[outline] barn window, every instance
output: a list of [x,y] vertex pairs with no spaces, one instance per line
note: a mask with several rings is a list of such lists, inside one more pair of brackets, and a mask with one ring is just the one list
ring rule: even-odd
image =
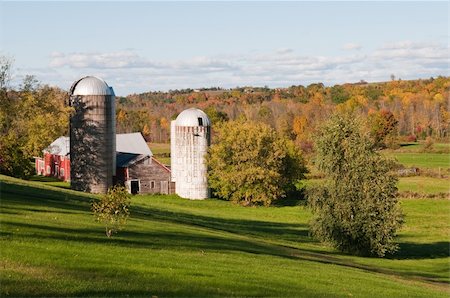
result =
[[60,171],[60,176],[63,177],[64,177],[65,171],[64,173],[64,168],[61,168]]
[[199,126],[203,126],[203,119],[200,117],[198,117],[198,122]]
[[49,174],[51,174],[51,168],[48,164],[46,168],[46,173]]
[[151,181],[150,184],[150,188],[153,189],[155,188],[155,181]]

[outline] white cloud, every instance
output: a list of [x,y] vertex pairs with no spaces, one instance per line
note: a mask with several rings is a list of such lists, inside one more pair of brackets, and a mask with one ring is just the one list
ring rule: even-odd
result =
[[369,53],[360,51],[331,56],[299,55],[296,51],[289,49],[279,49],[272,52],[258,53],[253,52],[239,55],[198,56],[183,60],[152,61],[132,50],[104,53],[52,53],[50,57],[50,67],[42,70],[19,70],[24,74],[37,74],[39,79],[45,83],[55,84],[67,89],[75,79],[85,75],[96,75],[102,77],[115,88],[116,94],[123,95],[153,90],[163,90],[185,88],[189,87],[194,88],[212,86],[220,86],[225,88],[248,85],[267,85],[272,87],[296,85],[300,84],[305,85],[315,82],[322,82],[329,85],[339,83],[358,81],[362,79],[368,81],[386,81],[392,73],[403,79],[423,78],[440,75],[449,75],[449,49],[447,44],[403,42],[383,45]]
[[123,51],[106,53],[73,53],[65,54],[57,52],[52,53],[51,56],[50,67],[62,67],[66,66],[74,68],[97,68],[101,69],[128,68],[157,67],[157,65],[141,57],[135,52],[131,50],[127,50]]
[[356,43],[348,43],[343,45],[342,49],[347,50],[358,50],[362,49],[362,46]]

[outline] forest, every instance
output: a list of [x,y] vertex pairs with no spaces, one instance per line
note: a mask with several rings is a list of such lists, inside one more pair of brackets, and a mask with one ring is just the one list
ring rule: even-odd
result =
[[167,92],[150,92],[117,98],[117,132],[141,131],[148,141],[160,143],[169,142],[170,120],[175,118],[184,108],[195,106],[204,110],[210,117],[213,123],[226,119],[234,120],[240,118],[267,124],[294,140],[305,151],[312,150],[311,139],[319,124],[329,117],[335,111],[351,111],[368,118],[368,130],[386,144],[379,145],[394,146],[399,140],[410,141],[431,137],[437,140],[445,138],[448,134],[449,126],[449,97],[450,77],[441,77],[407,81],[403,80],[394,80],[387,82],[373,83],[361,82],[330,86],[319,83],[306,86],[298,85],[285,88],[271,89],[267,87],[241,87],[225,90],[219,88],[174,90]]

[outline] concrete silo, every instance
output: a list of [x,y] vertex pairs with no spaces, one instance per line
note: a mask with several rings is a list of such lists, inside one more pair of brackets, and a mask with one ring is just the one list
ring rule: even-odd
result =
[[70,149],[71,171],[71,188],[77,190],[85,191],[95,193],[105,193],[113,183],[113,175],[115,175],[116,148],[115,139],[115,95],[113,89],[107,85],[105,81],[95,77],[87,76],[75,82],[70,89],[70,104],[74,110],[70,120]]
[[175,182],[175,191],[180,197],[191,199],[204,199],[210,196],[207,179],[207,167],[205,161],[207,151],[210,144],[211,124],[209,119],[205,113],[198,109],[193,108],[182,111],[175,120],[171,122],[171,163],[172,181]]

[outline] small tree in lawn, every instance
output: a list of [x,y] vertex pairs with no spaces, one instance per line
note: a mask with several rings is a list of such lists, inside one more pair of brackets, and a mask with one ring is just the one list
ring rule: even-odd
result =
[[101,222],[105,224],[106,231],[106,235],[110,237],[124,226],[130,214],[129,209],[131,199],[130,195],[124,187],[120,186],[116,186],[109,189],[107,194],[103,195],[99,201],[92,204],[92,210],[97,221]]
[[311,225],[312,235],[322,241],[330,243],[342,251],[358,254],[383,256],[387,253],[395,252],[399,247],[393,242],[397,229],[401,226],[402,216],[396,196],[397,192],[397,179],[391,172],[394,163],[375,152],[373,147],[373,143],[368,136],[363,134],[361,123],[351,115],[335,115],[329,121],[325,123],[316,139],[317,167],[326,174],[327,178],[323,186],[319,186],[310,190],[308,196],[309,203],[312,208],[314,215]]

